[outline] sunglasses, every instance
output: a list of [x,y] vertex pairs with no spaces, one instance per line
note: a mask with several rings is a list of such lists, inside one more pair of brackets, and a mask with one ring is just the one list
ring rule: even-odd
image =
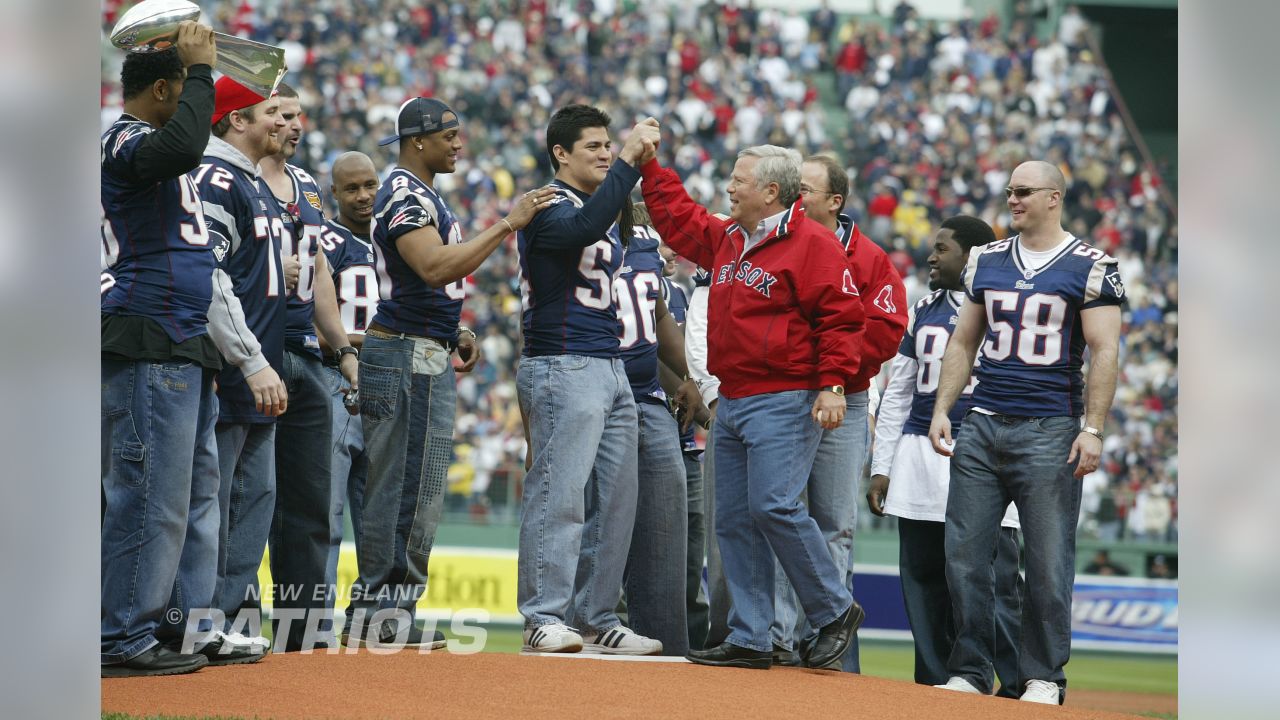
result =
[[1022,199],[1027,197],[1036,192],[1046,190],[1052,191],[1056,188],[1038,187],[1019,187],[1015,188],[1011,187],[1007,187],[1003,190],[1007,198],[1013,196]]

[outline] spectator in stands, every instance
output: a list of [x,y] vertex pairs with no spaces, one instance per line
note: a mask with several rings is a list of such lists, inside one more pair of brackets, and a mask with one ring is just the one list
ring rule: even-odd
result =
[[1099,549],[1091,560],[1083,569],[1083,574],[1115,576],[1127,576],[1130,574],[1128,568],[1111,560],[1108,549]]
[[[1009,219],[1000,193],[1017,158],[1044,155],[1055,147],[1075,173],[1063,217],[1085,220],[1088,241],[1119,244],[1141,262],[1142,275],[1121,268],[1130,290],[1160,286],[1176,277],[1178,227],[1157,180],[1138,177],[1149,167],[1139,159],[1095,57],[1058,33],[1068,72],[1048,73],[1051,82],[1029,87],[1035,51],[1049,36],[1034,36],[1029,4],[1006,25],[990,14],[967,37],[970,50],[952,78],[933,70],[939,26],[921,18],[910,2],[880,3],[890,22],[840,21],[821,44],[832,62],[806,74],[833,83],[838,94],[810,93],[802,81],[795,97],[780,97],[758,70],[779,44],[783,13],[728,3],[693,5],[654,3],[635,13],[616,3],[610,16],[582,12],[578,3],[519,3],[461,4],[451,11],[394,0],[313,14],[314,0],[278,0],[257,10],[247,3],[222,0],[206,6],[216,25],[264,42],[290,44],[301,102],[313,128],[293,160],[326,185],[332,160],[348,149],[364,151],[381,167],[395,158],[375,145],[376,137],[390,133],[399,101],[416,94],[450,96],[469,123],[470,148],[438,188],[459,207],[467,236],[493,224],[511,204],[513,187],[532,187],[551,172],[536,129],[545,126],[552,110],[586,95],[621,122],[649,115],[674,119],[678,105],[697,96],[709,107],[696,127],[667,121],[661,151],[699,203],[724,212],[722,188],[738,150],[772,135],[788,98],[807,116],[828,117],[825,136],[811,132],[797,148],[806,155],[828,150],[846,157],[852,180],[850,210],[865,233],[888,250],[891,246],[892,208],[878,225],[868,207],[883,189],[898,195],[919,179],[928,220],[934,225],[955,212],[979,216],[1007,236]],[[1164,323],[1148,324],[1128,344],[1142,351],[1123,367],[1112,419],[1142,439],[1132,453],[1147,458],[1160,478],[1173,479],[1166,466],[1176,466],[1177,318],[1166,306]],[[514,248],[501,247],[471,281],[464,321],[481,335],[518,339],[518,290]],[[523,433],[505,423],[505,408],[482,401],[493,387],[513,387],[510,367],[494,363],[494,375],[461,382],[459,417],[496,418],[504,438],[519,447]],[[118,56],[104,57],[102,93],[106,122],[114,122],[120,102]],[[844,104],[857,84],[874,89],[879,98],[862,122],[846,123]],[[662,59],[688,42],[699,50],[697,69],[669,78]],[[1109,474],[1111,496],[1121,491],[1131,451],[1123,446],[1107,450],[1121,472]],[[1141,375],[1148,359],[1165,368],[1149,388],[1126,375]],[[909,288],[924,288],[924,268],[918,265],[903,279]],[[940,131],[921,119],[930,112],[946,119]],[[717,88],[740,88],[732,104]],[[1164,408],[1135,413],[1156,397]],[[106,11],[102,28],[108,33],[115,19]],[[745,127],[734,116],[749,106]],[[1049,111],[1044,122],[1038,120],[1041,103]],[[589,57],[591,74],[577,69]],[[810,30],[824,26],[811,15]]]

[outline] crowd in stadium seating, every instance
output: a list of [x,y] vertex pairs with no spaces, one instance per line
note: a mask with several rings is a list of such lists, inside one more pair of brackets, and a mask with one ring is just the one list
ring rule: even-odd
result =
[[[309,125],[297,158],[327,188],[328,166],[339,153],[356,148],[388,166],[395,157],[375,142],[389,133],[400,101],[415,95],[441,96],[462,114],[467,145],[455,174],[437,179],[466,224],[479,229],[496,222],[515,194],[543,184],[552,176],[541,135],[552,110],[571,101],[588,101],[613,114],[615,131],[651,114],[664,123],[663,163],[678,170],[693,195],[713,209],[723,209],[725,178],[739,148],[764,142],[835,153],[848,167],[854,184],[847,210],[876,242],[889,249],[913,300],[925,292],[929,241],[940,220],[957,212],[981,216],[1003,237],[1009,222],[1001,190],[1016,163],[1043,157],[1059,164],[1071,183],[1065,215],[1068,229],[1118,257],[1128,290],[1119,382],[1101,470],[1085,480],[1083,535],[1168,542],[1177,538],[1177,221],[1162,195],[1157,174],[1141,160],[1110,93],[1107,74],[1077,33],[1081,21],[1069,15],[1053,36],[1037,36],[1026,18],[1005,26],[995,15],[948,24],[921,20],[905,0],[885,18],[844,18],[824,10],[804,14],[726,4],[633,0],[483,0],[461,4],[403,0],[234,0],[205,6],[216,28],[284,47]],[[451,478],[452,508],[484,515],[487,505],[509,505],[522,472],[524,444],[514,397],[514,362],[519,340],[519,301],[514,244],[501,248],[472,278],[462,321],[481,335],[487,361],[459,383],[458,456]],[[119,113],[118,68],[103,68],[104,118]],[[103,25],[116,21],[110,0]]]

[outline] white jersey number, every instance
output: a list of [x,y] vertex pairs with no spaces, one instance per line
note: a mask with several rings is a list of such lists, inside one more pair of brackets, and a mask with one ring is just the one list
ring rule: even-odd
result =
[[302,236],[295,249],[293,236],[287,232],[281,236],[282,257],[297,255],[300,262],[298,282],[292,295],[305,302],[311,301],[314,292],[315,256],[320,242],[321,228],[313,225],[305,225]]
[[255,238],[260,241],[265,241],[268,245],[268,287],[266,293],[266,297],[277,297],[284,294],[283,279],[280,273],[281,264],[280,259],[276,256],[278,252],[278,239],[282,239],[285,234],[283,219],[276,215],[269,219],[264,216],[255,216],[254,221]]
[[373,267],[366,265],[354,265],[342,270],[336,284],[342,322],[347,333],[352,334],[364,333],[375,312],[378,301],[378,278]]
[[647,344],[656,344],[656,299],[649,297],[651,293],[660,289],[661,282],[656,273],[644,271],[633,276],[629,283],[626,278],[620,277],[614,283],[614,291],[618,304],[618,316],[622,326],[621,349],[629,349],[642,340]]
[[[993,320],[989,326],[995,336],[986,342],[983,349],[984,356],[992,360],[1004,360],[1014,353],[1024,364],[1041,366],[1051,365],[1061,360],[1063,344],[1063,328],[1067,307],[1066,301],[1059,296],[1037,293],[1025,297],[1018,328],[1005,320]],[[1017,314],[1020,296],[1016,291],[988,291],[985,295],[988,318],[993,318],[999,313]]]
[[[951,335],[943,328],[935,326],[923,326],[918,329],[915,339],[915,346],[918,368],[917,372],[916,393],[923,395],[935,392],[939,384],[941,371],[946,348]],[[975,372],[961,394],[970,396],[978,383]]]
[[[466,295],[465,284],[466,277],[445,285],[443,289],[447,297],[451,299],[460,301],[465,300]],[[445,240],[445,244],[451,244],[455,245],[463,243],[458,221],[455,220],[451,228],[448,236]]]
[[578,269],[582,277],[590,283],[595,284],[594,288],[578,287],[575,292],[575,297],[579,303],[588,308],[604,310],[609,308],[615,301],[612,278],[600,265],[608,266],[612,258],[613,244],[607,240],[601,240],[593,245],[583,249]]

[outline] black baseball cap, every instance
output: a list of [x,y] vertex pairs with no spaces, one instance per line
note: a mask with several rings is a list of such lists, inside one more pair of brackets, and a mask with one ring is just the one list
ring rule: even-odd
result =
[[[403,138],[439,132],[459,125],[458,116],[447,104],[434,98],[418,97],[407,100],[400,108],[395,125],[395,135],[384,138],[378,144],[383,147]],[[447,113],[454,113],[454,118],[445,123],[443,116]]]

